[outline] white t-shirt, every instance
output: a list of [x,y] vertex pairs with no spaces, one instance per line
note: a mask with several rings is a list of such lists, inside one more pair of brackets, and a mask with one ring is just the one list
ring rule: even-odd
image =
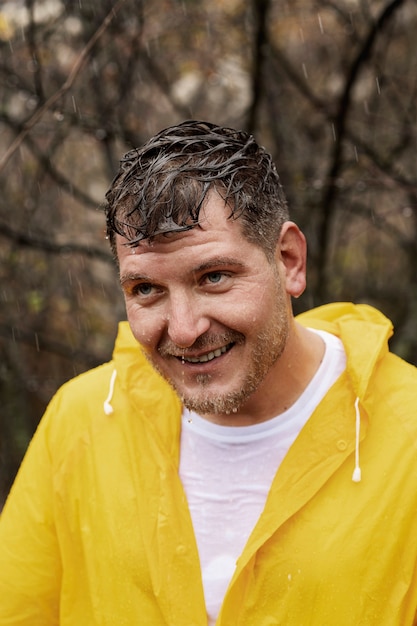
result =
[[199,552],[209,626],[214,625],[229,583],[233,575],[236,563],[263,509],[273,479],[285,455],[302,428],[318,404],[346,367],[346,357],[342,343],[337,337],[322,331],[313,331],[319,333],[326,345],[325,354],[318,370],[301,396],[287,411],[265,422],[250,426],[232,427],[217,425],[185,409],[182,418],[180,465],[179,471],[189,505]]

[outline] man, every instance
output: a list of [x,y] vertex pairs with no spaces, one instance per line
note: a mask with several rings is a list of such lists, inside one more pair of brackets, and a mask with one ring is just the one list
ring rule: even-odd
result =
[[417,370],[387,351],[392,324],[374,308],[341,303],[325,306],[293,318],[290,301],[305,289],[306,239],[290,219],[276,170],[269,155],[246,133],[191,120],[161,132],[140,148],[127,153],[107,195],[108,235],[118,263],[129,323],[121,324],[112,361],[67,383],[54,397],[32,442],[3,513],[0,529],[0,625],[45,625],[258,626],[401,626],[417,624]]

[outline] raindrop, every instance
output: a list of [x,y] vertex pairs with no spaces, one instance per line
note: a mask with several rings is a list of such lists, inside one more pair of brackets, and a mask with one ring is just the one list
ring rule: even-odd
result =
[[190,409],[186,408],[185,411],[186,414],[188,415],[187,420],[188,423],[191,424],[193,423],[192,415]]
[[28,70],[28,71],[33,73],[37,71],[38,65],[35,59],[32,59],[28,61],[26,65]]
[[185,363],[185,358],[183,354],[181,357],[181,363],[183,367],[182,366],[181,373],[181,382],[184,383],[185,379],[185,373],[184,369]]
[[95,133],[97,140],[102,141],[107,137],[107,133],[105,129],[97,129]]
[[33,110],[37,107],[38,103],[38,98],[37,98],[34,96],[27,98],[26,103],[26,108],[29,110]]
[[321,16],[318,12],[317,17],[321,34],[324,34],[324,30],[322,21]]

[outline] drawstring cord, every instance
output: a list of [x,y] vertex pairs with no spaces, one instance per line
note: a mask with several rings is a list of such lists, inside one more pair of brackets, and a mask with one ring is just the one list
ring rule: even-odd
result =
[[355,451],[355,466],[352,477],[352,481],[356,483],[361,482],[361,470],[359,462],[359,452],[360,430],[360,419],[359,400],[358,396],[355,401],[356,423]]
[[103,408],[106,415],[110,415],[112,414],[114,410],[111,404],[109,403],[111,402],[114,391],[114,386],[117,374],[117,373],[116,369],[114,369],[111,376],[108,396],[104,402]]

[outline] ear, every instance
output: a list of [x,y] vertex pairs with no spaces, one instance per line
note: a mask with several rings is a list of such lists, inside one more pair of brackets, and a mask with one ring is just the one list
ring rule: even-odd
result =
[[284,273],[286,290],[288,294],[294,297],[299,297],[305,289],[306,285],[306,265],[307,247],[305,237],[296,224],[290,221],[286,221],[283,225],[277,245],[275,254],[276,262],[280,266]]

